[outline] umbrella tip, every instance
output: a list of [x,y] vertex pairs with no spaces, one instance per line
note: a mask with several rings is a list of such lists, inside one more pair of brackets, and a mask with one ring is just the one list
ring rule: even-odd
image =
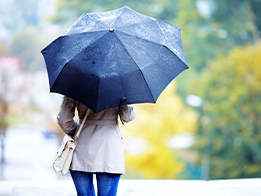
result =
[[112,28],[111,27],[109,31],[112,32],[115,30]]

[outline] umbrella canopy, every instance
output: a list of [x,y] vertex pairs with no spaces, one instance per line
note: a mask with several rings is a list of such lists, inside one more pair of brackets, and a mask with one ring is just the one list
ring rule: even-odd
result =
[[180,73],[188,68],[183,51],[180,32],[181,29],[166,22],[142,15],[125,6],[119,9],[101,13],[85,13],[70,27],[60,36],[45,48],[41,51],[44,57],[48,74],[50,87],[50,91],[62,94],[72,98],[80,102],[88,107],[96,113],[105,109],[121,105],[150,102],[155,103],[157,99],[166,86]]

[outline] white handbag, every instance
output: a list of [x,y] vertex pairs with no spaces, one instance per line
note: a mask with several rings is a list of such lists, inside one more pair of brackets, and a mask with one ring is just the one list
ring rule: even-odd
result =
[[63,176],[64,175],[69,171],[70,165],[72,161],[73,153],[74,149],[76,148],[77,142],[76,142],[79,136],[83,126],[87,118],[87,117],[90,110],[88,107],[88,109],[85,116],[77,133],[74,139],[70,136],[66,134],[63,139],[62,144],[57,153],[55,160],[53,164],[53,167],[56,172],[61,172]]

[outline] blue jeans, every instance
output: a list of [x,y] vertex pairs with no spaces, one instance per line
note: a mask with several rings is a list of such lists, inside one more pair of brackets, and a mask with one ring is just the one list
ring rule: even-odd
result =
[[[119,182],[121,174],[117,174],[101,173],[96,173],[97,187],[97,192],[98,196],[116,196]],[[70,170],[71,176],[74,182],[77,193],[77,196],[95,196],[95,192],[93,182],[93,173],[78,171],[74,171]]]

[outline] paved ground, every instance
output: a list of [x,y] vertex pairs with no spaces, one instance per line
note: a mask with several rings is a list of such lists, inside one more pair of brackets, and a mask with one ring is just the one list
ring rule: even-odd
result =
[[[261,179],[241,179],[239,180],[222,180],[210,181],[168,180],[121,180],[119,187],[118,196],[193,196],[261,196]],[[0,181],[0,196],[76,196],[73,183],[68,180],[63,181]]]

